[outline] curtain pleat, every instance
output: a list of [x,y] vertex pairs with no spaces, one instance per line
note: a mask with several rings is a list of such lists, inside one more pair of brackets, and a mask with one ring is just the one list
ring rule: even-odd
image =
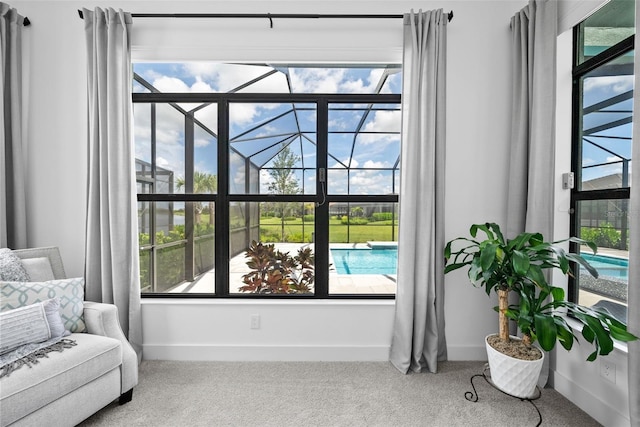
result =
[[3,102],[3,109],[0,115],[0,164],[2,168],[0,175],[0,247],[9,247],[14,249],[27,248],[26,201],[26,170],[24,153],[23,118],[22,77],[22,31],[24,19],[16,10],[4,3],[0,3],[0,27],[1,79],[0,92]]
[[[512,45],[512,117],[507,214],[507,237],[511,238],[522,232],[541,232],[546,239],[553,239],[554,221],[556,81],[557,2],[552,0],[530,0],[528,5],[511,18]],[[546,357],[540,377],[539,385],[544,386],[548,380],[549,357]]]
[[[628,330],[636,336],[640,336],[640,172],[631,173],[631,187],[629,217],[629,225],[630,233],[629,244],[628,311],[627,316]],[[635,427],[640,427],[640,341],[628,342],[628,371],[630,426]],[[634,94],[633,121],[632,159],[640,159],[640,98],[636,93]],[[635,75],[635,82],[634,91],[640,90],[640,56],[637,51],[640,44],[640,33],[636,30],[635,39],[636,50],[634,63]],[[636,3],[636,29],[640,22],[640,8]]]
[[437,372],[437,361],[446,360],[446,343],[444,331],[444,261],[442,253],[444,246],[444,192],[445,138],[446,34],[447,16],[440,10],[406,14],[404,18],[404,43],[403,66],[401,168],[399,203],[398,271],[395,316],[389,361],[401,372],[406,373],[410,370],[418,372],[425,368],[431,372]]
[[130,37],[131,15],[111,8],[105,10],[97,8],[93,11],[83,9],[87,47],[88,91],[88,166],[85,264],[86,300],[116,304],[118,308],[120,323],[132,345],[141,357],[142,331],[141,326],[137,219],[135,170],[132,131],[132,106],[131,97],[132,73],[130,53]]

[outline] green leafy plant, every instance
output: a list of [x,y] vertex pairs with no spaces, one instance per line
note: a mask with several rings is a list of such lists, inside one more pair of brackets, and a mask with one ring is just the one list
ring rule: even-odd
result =
[[621,235],[619,231],[615,229],[611,223],[605,222],[596,227],[581,227],[581,236],[583,239],[592,241],[600,247],[613,248],[620,248],[621,239]]
[[273,244],[264,244],[260,242],[253,241],[244,256],[249,259],[246,264],[253,270],[242,277],[244,285],[238,289],[242,292],[248,292],[260,294],[306,294],[312,292],[315,278],[314,269],[314,255],[310,248],[300,248],[297,255],[293,257],[287,253],[276,250]]
[[[572,275],[571,262],[579,263],[594,277],[598,276],[597,271],[580,255],[565,251],[558,244],[572,242],[587,246],[596,254],[597,248],[595,244],[578,238],[571,238],[555,242],[546,242],[540,233],[522,233],[510,240],[505,239],[498,225],[494,223],[473,224],[470,229],[470,237],[459,237],[447,243],[444,252],[446,261],[445,274],[463,267],[468,267],[468,277],[474,286],[483,288],[488,296],[493,291],[497,292],[499,304],[495,309],[499,314],[499,336],[502,341],[509,341],[508,320],[514,321],[522,333],[524,343],[530,345],[537,341],[542,349],[550,352],[558,341],[565,349],[570,350],[577,339],[575,332],[566,321],[565,315],[569,314],[582,324],[582,337],[594,345],[595,350],[586,360],[593,361],[600,355],[608,354],[614,349],[613,339],[629,342],[638,338],[626,331],[626,325],[605,312],[578,305],[565,299],[564,290],[548,284],[544,271],[556,269],[567,275]],[[518,304],[508,305],[508,294],[511,290],[520,296]],[[485,239],[475,239],[479,231],[484,233]]]

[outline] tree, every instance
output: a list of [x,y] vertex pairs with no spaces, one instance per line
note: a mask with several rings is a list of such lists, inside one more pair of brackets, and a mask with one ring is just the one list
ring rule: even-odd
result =
[[[217,175],[215,175],[198,171],[195,171],[193,178],[193,193],[207,193],[212,194],[216,192],[217,188]],[[204,205],[200,202],[194,202],[195,220],[196,224],[200,222],[200,217],[204,209]],[[209,223],[213,225],[214,223],[214,206],[213,202],[209,202]],[[179,190],[186,186],[186,180],[182,177],[178,177],[176,181],[176,188]]]
[[[271,177],[271,181],[268,186],[268,190],[270,194],[278,194],[282,195],[295,194],[299,194],[300,192],[298,181],[293,170],[293,168],[300,159],[300,157],[293,153],[287,144],[283,148],[273,160],[273,165],[269,172]],[[284,223],[286,214],[291,205],[285,202],[276,204],[280,210],[281,226],[281,234],[284,241]]]

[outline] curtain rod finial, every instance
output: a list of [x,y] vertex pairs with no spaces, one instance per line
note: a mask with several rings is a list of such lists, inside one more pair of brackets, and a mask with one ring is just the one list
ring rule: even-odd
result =
[[23,24],[23,26],[29,26],[31,23],[28,17],[24,17]]
[[453,19],[454,15],[453,10],[449,12],[448,15],[448,20],[449,22]]
[[82,10],[78,9],[78,14],[80,18],[80,19],[84,19],[83,13]]

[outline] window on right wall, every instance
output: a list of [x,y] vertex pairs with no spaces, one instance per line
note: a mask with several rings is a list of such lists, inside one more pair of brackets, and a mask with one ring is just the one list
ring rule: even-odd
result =
[[612,0],[574,28],[573,108],[572,167],[576,181],[571,196],[571,225],[572,235],[595,242],[599,252],[594,256],[589,249],[576,247],[571,249],[578,251],[598,269],[599,278],[595,279],[582,269],[576,271],[575,278],[570,281],[569,290],[572,300],[586,306],[604,307],[621,321],[626,322],[629,248],[629,203],[632,167],[631,153],[634,79],[634,68],[635,1]]

